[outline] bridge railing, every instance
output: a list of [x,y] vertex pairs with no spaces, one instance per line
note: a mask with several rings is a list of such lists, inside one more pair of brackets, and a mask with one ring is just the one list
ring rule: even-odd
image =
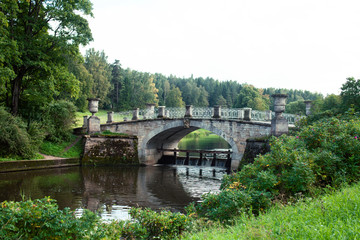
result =
[[[220,112],[220,119],[228,119],[243,120],[245,115],[245,109],[239,108],[219,108]],[[192,118],[201,119],[210,119],[214,117],[215,109],[207,107],[191,107],[191,114]],[[275,117],[275,113],[271,111],[261,111],[249,109],[247,107],[247,111],[250,111],[250,120],[253,121],[269,122]],[[152,107],[154,108],[140,109],[138,112],[137,119],[154,119],[158,118],[160,112],[159,108]],[[180,118],[184,118],[186,112],[186,108],[174,107],[168,107],[170,108],[165,108],[164,117],[173,119]],[[114,113],[114,121],[125,121],[132,120],[134,116],[134,111],[125,111],[123,112],[118,112]],[[301,118],[300,116],[292,114],[285,114],[284,112],[283,116],[287,119],[289,124],[293,124]]]

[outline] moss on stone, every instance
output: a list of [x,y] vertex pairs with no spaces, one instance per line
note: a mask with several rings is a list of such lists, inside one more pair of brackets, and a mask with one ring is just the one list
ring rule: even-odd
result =
[[85,151],[82,161],[83,165],[139,165],[138,150],[138,142],[137,138],[133,137],[115,136],[100,136],[99,135],[95,136],[87,137],[87,141],[94,141],[94,143],[85,145]]

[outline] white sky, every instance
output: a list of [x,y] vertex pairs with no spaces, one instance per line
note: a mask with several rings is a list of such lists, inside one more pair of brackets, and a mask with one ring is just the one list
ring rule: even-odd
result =
[[104,50],[111,64],[117,58],[124,68],[153,73],[171,74],[181,77],[210,77],[220,80],[234,80],[240,83],[248,83],[260,88],[270,87],[308,90],[328,94],[332,93],[339,94],[342,85],[348,77],[360,78],[360,0],[355,0],[93,0],[94,18],[88,20],[93,33],[94,41],[83,50],[93,47],[97,50]]

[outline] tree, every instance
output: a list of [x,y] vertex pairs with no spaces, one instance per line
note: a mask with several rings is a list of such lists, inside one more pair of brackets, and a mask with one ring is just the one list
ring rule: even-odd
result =
[[269,102],[270,104],[269,97],[266,95],[262,95],[262,90],[256,89],[254,86],[250,85],[244,85],[240,91],[238,95],[234,105],[239,108],[247,107],[252,108],[255,110],[265,110],[269,109]]
[[342,100],[340,96],[338,95],[332,94],[325,97],[321,106],[321,111],[326,111],[328,110],[336,114],[337,112],[338,114],[341,110]]
[[2,61],[1,71],[7,71],[5,84],[7,88],[7,94],[6,101],[11,110],[14,115],[18,114],[20,100],[24,91],[32,85],[34,81],[52,81],[56,84],[57,74],[63,74],[64,68],[60,67],[66,65],[66,55],[77,55],[79,51],[79,44],[86,45],[92,38],[91,32],[87,21],[82,15],[88,15],[92,16],[92,3],[88,0],[75,0],[71,1],[65,0],[2,0],[0,4],[2,31],[5,45],[12,46],[10,50],[4,49],[3,43],[1,51],[3,54],[8,54],[8,50],[12,52],[10,57]]
[[360,79],[356,80],[352,77],[351,78],[347,78],[347,81],[342,85],[341,90],[342,90],[340,95],[342,98],[342,103],[343,109],[344,111],[348,110],[348,109],[353,106],[358,112],[360,109]]
[[167,98],[167,107],[183,107],[185,104],[183,100],[182,99],[181,92],[179,88],[177,87],[173,87],[170,91]]
[[96,51],[92,48],[88,50],[87,49],[86,53],[84,66],[92,76],[93,80],[92,88],[90,93],[91,97],[101,98],[100,107],[109,106],[111,101],[108,99],[108,93],[110,92],[111,86],[110,80],[111,78],[111,70],[110,66],[107,61],[107,57],[103,51]]
[[84,61],[83,57],[80,55],[76,57],[69,57],[68,62],[69,60],[68,66],[69,72],[71,72],[76,78],[79,82],[80,93],[79,96],[74,102],[75,105],[79,111],[85,111],[87,110],[87,106],[88,104],[87,99],[91,97],[91,92],[93,87],[94,81],[92,76],[85,67],[84,65]]
[[119,61],[120,60],[115,60],[115,61],[111,66],[112,71],[111,74],[111,84],[113,85],[113,89],[110,94],[110,98],[113,106],[113,108],[119,109],[119,95],[122,88],[124,84],[123,82],[123,78],[121,74],[121,65]]
[[226,106],[227,104],[226,99],[221,95],[217,98],[216,103],[216,105]]
[[304,101],[300,100],[301,101],[292,102],[286,105],[285,112],[288,113],[292,114],[305,115],[306,111],[306,107]]

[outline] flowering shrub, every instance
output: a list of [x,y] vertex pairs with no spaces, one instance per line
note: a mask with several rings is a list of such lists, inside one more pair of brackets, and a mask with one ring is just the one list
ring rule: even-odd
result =
[[348,115],[341,118],[324,118],[310,125],[304,124],[299,132],[294,136],[282,136],[277,138],[273,137],[270,140],[271,152],[257,157],[252,164],[245,165],[239,172],[224,177],[220,194],[207,194],[203,196],[203,202],[194,207],[199,216],[215,220],[227,221],[235,215],[250,209],[256,214],[271,205],[272,201],[280,198],[284,200],[305,194],[312,194],[315,188],[327,186],[337,186],[341,183],[358,181],[360,177],[360,120],[355,116]]

